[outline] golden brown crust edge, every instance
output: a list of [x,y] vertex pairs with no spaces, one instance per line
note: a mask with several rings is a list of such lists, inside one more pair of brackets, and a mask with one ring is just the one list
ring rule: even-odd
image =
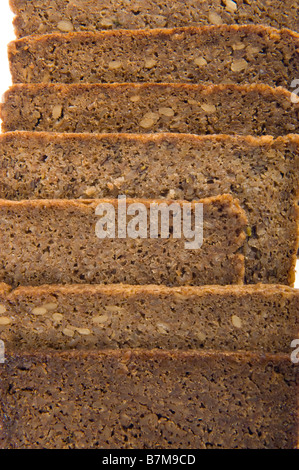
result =
[[293,143],[297,145],[299,154],[299,134],[287,134],[276,138],[270,135],[261,136],[243,135],[215,134],[200,135],[180,133],[169,133],[165,132],[149,134],[121,133],[89,133],[85,132],[81,133],[72,133],[52,132],[38,131],[40,132],[16,130],[0,134],[0,144],[6,142],[12,141],[17,138],[22,139],[26,142],[31,140],[38,142],[46,140],[49,142],[58,139],[66,142],[72,140],[78,139],[83,141],[96,140],[100,141],[106,139],[113,139],[121,141],[133,141],[145,143],[152,141],[158,143],[167,140],[174,142],[187,141],[194,143],[199,143],[209,141],[240,143],[253,146],[273,146],[279,144]]
[[[81,208],[88,206],[92,206],[96,207],[100,203],[109,201],[112,205],[118,205],[118,199],[112,198],[100,198],[98,199],[38,199],[15,201],[0,199],[0,206],[9,206],[17,209],[21,209],[24,207],[65,207],[69,206]],[[248,222],[247,217],[238,200],[230,194],[223,194],[221,195],[213,196],[194,201],[193,203],[201,203],[208,206],[219,203],[227,206],[231,215],[240,215],[240,220],[245,226]],[[142,203],[149,208],[151,203],[157,203],[162,202],[158,199],[127,198],[127,203]],[[175,202],[181,205],[189,201],[177,200]],[[167,203],[167,200],[163,201]]]
[[162,285],[138,285],[116,284],[111,285],[103,284],[73,284],[63,285],[59,284],[35,286],[20,286],[14,289],[6,284],[2,284],[3,294],[12,299],[19,296],[28,295],[35,297],[47,294],[61,294],[69,295],[73,293],[93,295],[91,294],[102,293],[108,295],[118,294],[127,297],[133,296],[137,294],[152,295],[154,296],[174,294],[178,296],[194,295],[198,296],[213,295],[217,294],[223,296],[235,295],[236,297],[240,297],[244,295],[260,294],[267,298],[274,294],[279,294],[289,296],[294,296],[299,299],[299,290],[285,285],[277,284],[262,284],[234,285],[222,286],[218,285],[170,287]]

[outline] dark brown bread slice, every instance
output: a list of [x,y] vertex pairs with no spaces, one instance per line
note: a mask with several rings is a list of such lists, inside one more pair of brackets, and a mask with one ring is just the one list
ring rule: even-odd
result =
[[250,353],[138,350],[109,351],[6,354],[6,364],[0,364],[1,372],[0,391],[1,395],[2,423],[0,434],[1,449],[65,449],[69,448],[168,449],[230,448],[239,449],[291,449],[296,447],[298,430],[297,397],[298,367],[290,361],[289,355],[274,355]]
[[299,34],[286,30],[280,30],[253,25],[234,26],[223,25],[219,26],[193,27],[146,31],[110,31],[94,33],[70,33],[67,37],[63,34],[56,34],[28,37],[10,43],[8,51],[13,83],[91,83],[162,82],[223,84],[228,83],[266,83],[267,85],[289,87],[292,80],[299,76]]
[[205,349],[230,351],[241,350],[274,353],[289,353],[292,340],[298,337],[299,289],[273,285],[180,287],[168,288],[164,286],[88,285],[69,285],[63,286],[22,287],[8,292],[8,286],[0,287],[0,338],[5,344],[6,351],[12,352],[33,350],[42,351],[50,349],[66,350],[74,348],[88,350],[93,349],[152,348],[171,349]]
[[238,198],[247,215],[249,224],[245,246],[246,282],[267,282],[293,285],[295,276],[294,272],[298,242],[299,139],[296,134],[274,139],[269,136],[258,138],[237,136],[195,136],[183,134],[157,134],[153,135],[111,134],[102,135],[90,134],[63,134],[36,132],[15,132],[0,135],[0,198],[13,200],[32,199],[63,199],[116,197],[124,193],[128,197],[181,199],[190,201],[206,197],[229,193]]
[[34,34],[57,32],[67,33],[71,31],[93,31],[109,29],[136,29],[202,25],[211,24],[240,24],[259,23],[280,28],[286,27],[299,32],[298,5],[295,0],[285,0],[282,5],[281,0],[272,0],[268,2],[260,0],[255,1],[241,0],[236,1],[228,0],[173,0],[169,2],[162,0],[72,0],[10,0],[11,8],[17,16],[14,21],[15,30],[18,37]]
[[[158,204],[163,201],[136,200],[127,200],[125,210],[131,206],[131,215],[126,216],[127,222],[117,225],[124,219],[119,216],[118,199],[86,200],[41,200],[16,202],[0,200],[1,231],[0,236],[1,253],[0,258],[0,281],[13,285],[34,285],[62,283],[105,283],[188,285],[219,284],[241,284],[244,279],[244,257],[239,252],[244,244],[247,219],[238,202],[228,195],[201,200],[203,207],[203,244],[189,247],[185,244],[194,237],[186,237],[186,231],[183,227],[181,239],[175,230],[174,218],[164,215],[163,220],[169,219],[170,235],[167,239],[158,229],[158,239],[148,232],[153,226],[151,211],[152,204]],[[115,238],[98,238],[96,231],[101,220],[100,214],[96,216],[96,209],[102,204],[111,204],[116,220]],[[132,226],[139,230],[137,219],[139,208],[131,205],[139,202],[145,209],[145,220],[147,233],[136,239],[132,238],[139,235],[132,232]],[[183,220],[183,200],[176,204]],[[200,242],[200,227],[197,227],[195,241]],[[172,201],[164,201],[167,210]],[[188,203],[192,207],[193,217],[195,203]],[[108,228],[105,224],[102,230],[106,232]],[[123,233],[119,234],[119,228],[124,229]]]
[[298,118],[299,114],[299,104],[292,103],[292,94],[280,87],[274,89],[266,85],[218,85],[212,86],[177,84],[100,84],[88,85],[29,84],[25,85],[14,85],[5,93],[1,107],[2,131],[25,130],[67,132],[122,132],[138,133],[175,132],[197,134],[214,134],[271,135],[276,136],[299,132]]

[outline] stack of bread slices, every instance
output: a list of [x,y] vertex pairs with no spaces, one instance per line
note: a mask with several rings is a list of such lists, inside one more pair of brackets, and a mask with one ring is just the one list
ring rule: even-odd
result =
[[[294,288],[296,255],[298,248],[299,132],[299,100],[295,88],[299,78],[299,31],[297,2],[259,2],[237,1],[88,0],[11,0],[17,38],[8,49],[13,85],[5,94],[1,106],[2,132],[0,136],[0,339],[5,358],[0,365],[0,448],[200,449],[213,448],[296,448],[298,427],[296,346],[298,337],[299,291]],[[188,237],[178,236],[175,216],[185,214],[194,222],[199,207],[203,218]],[[168,217],[169,234],[152,233],[151,214],[155,207],[161,223]],[[201,235],[201,243],[195,246],[190,239]],[[101,223],[111,210],[114,218]]]

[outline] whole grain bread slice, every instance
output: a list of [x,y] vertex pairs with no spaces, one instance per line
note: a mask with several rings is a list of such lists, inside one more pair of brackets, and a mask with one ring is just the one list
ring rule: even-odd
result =
[[265,83],[269,85],[289,87],[292,80],[299,76],[299,34],[286,30],[279,30],[256,25],[228,26],[228,25],[217,26],[193,27],[146,31],[110,31],[94,33],[71,33],[67,36],[60,34],[27,37],[10,43],[8,50],[13,83],[106,83],[147,82],[208,83],[212,84],[235,83]]
[[1,364],[1,376],[0,389],[2,410],[0,444],[2,448],[30,449],[35,448],[68,449],[88,448],[155,449],[244,448],[287,449],[296,448],[298,426],[297,395],[298,367],[290,361],[289,354],[269,354],[211,351],[114,350],[106,351],[95,350],[90,352],[36,352],[7,354],[5,364]]
[[226,135],[200,136],[181,134],[63,134],[36,132],[14,132],[0,135],[0,198],[13,200],[36,199],[116,198],[122,194],[132,198],[194,200],[226,193],[230,193],[239,200],[248,218],[247,238],[245,244],[245,278],[247,283],[265,282],[270,283],[293,284],[295,276],[295,266],[298,243],[299,140],[299,135],[290,135],[274,139],[268,136],[258,138]]
[[5,344],[6,351],[13,352],[33,350],[44,351],[51,349],[59,350],[80,349],[120,349],[124,348],[197,349],[233,351],[237,350],[273,353],[289,353],[292,340],[298,336],[299,290],[279,285],[259,285],[246,286],[218,286],[182,287],[110,285],[50,285],[38,287],[22,287],[9,291],[8,285],[0,287],[0,335]]
[[68,200],[34,200],[17,202],[0,200],[0,214],[2,226],[0,237],[1,250],[0,261],[0,281],[13,285],[34,285],[62,283],[146,284],[185,285],[224,284],[242,284],[244,279],[244,257],[240,252],[244,244],[247,219],[237,200],[228,194],[200,200],[201,204],[182,201],[169,201],[136,199]]
[[260,84],[250,85],[217,85],[211,86],[179,84],[153,84],[76,84],[70,85],[48,84],[32,84],[14,85],[5,93],[1,107],[2,131],[26,130],[58,132],[90,132],[94,133],[113,132],[147,133],[162,132],[175,132],[197,134],[216,134],[271,135],[276,136],[298,132],[299,103],[294,103],[292,94],[281,87],[275,88]]
[[289,28],[295,31],[299,31],[298,6],[294,0],[285,0],[282,5],[281,0],[271,0],[269,5],[262,1],[256,1],[252,2],[245,0],[234,1],[230,0],[173,0],[169,2],[162,0],[111,0],[82,0],[78,1],[60,0],[10,0],[11,7],[16,16],[14,20],[15,32],[18,37],[29,35],[57,32],[68,33],[72,31],[94,31],[112,29],[146,29],[166,27],[191,26],[214,24],[263,24],[280,28]]

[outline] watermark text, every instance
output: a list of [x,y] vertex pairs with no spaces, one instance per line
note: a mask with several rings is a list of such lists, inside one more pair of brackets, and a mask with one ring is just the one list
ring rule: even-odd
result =
[[185,249],[199,249],[203,243],[203,204],[198,202],[160,202],[154,201],[147,205],[140,202],[136,202],[128,203],[125,196],[119,196],[117,206],[108,202],[101,203],[97,206],[95,214],[101,218],[96,224],[95,232],[97,237],[101,239],[110,238],[130,238],[134,239],[138,238],[165,239],[171,237],[175,239],[185,239]]

